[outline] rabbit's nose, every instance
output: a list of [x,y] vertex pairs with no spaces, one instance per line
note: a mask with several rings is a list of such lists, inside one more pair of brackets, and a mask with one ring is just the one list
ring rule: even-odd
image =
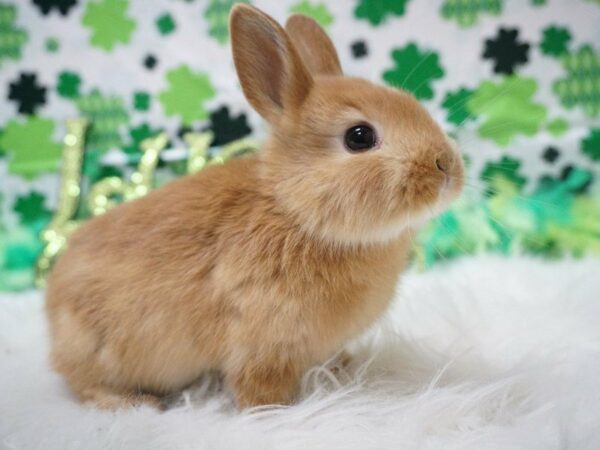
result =
[[451,164],[451,157],[448,152],[444,152],[443,154],[438,155],[435,159],[435,164],[438,170],[446,174],[447,174]]

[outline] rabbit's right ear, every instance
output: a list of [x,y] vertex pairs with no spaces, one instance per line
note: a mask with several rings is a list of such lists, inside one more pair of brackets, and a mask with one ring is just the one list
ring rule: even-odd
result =
[[309,93],[313,83],[312,78],[283,28],[272,18],[254,7],[239,3],[232,10],[230,18],[230,28],[234,63],[245,96],[252,105],[268,122],[275,123],[284,111],[291,111],[299,108]]

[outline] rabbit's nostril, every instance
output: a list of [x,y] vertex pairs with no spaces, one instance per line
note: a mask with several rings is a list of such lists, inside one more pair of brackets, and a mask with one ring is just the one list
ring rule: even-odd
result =
[[441,171],[445,173],[446,173],[447,169],[447,161],[442,158],[437,158],[435,161],[436,167]]

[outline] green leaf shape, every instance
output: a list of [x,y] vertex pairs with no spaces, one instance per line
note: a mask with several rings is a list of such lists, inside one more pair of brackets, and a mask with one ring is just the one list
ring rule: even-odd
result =
[[303,14],[312,18],[320,24],[321,26],[326,27],[332,24],[334,19],[324,3],[319,3],[313,4],[307,0],[304,0],[292,6],[289,13],[298,13]]
[[67,98],[73,99],[79,97],[79,92],[81,81],[79,75],[73,72],[64,71],[59,74],[57,86],[57,91],[60,96]]
[[383,79],[389,84],[395,87],[401,88],[413,93],[417,99],[431,99],[435,95],[431,85],[434,80],[442,78],[445,73],[439,62],[438,54],[434,51],[422,52],[415,43],[410,43],[402,48],[394,49],[391,54],[395,64],[394,68],[388,70],[383,73]]
[[151,97],[147,92],[138,91],[134,93],[134,97],[133,101],[134,109],[140,111],[148,111],[150,107]]
[[593,128],[585,138],[581,142],[581,151],[594,161],[600,161],[600,128]]
[[19,217],[21,224],[31,224],[42,220],[45,224],[50,219],[52,212],[44,206],[45,200],[45,196],[38,192],[32,191],[26,196],[19,196],[13,206],[13,210]]
[[22,53],[22,49],[28,39],[28,35],[25,29],[17,27],[15,23],[17,15],[17,8],[14,4],[0,3],[0,66],[7,60],[20,60]]
[[60,43],[58,39],[53,37],[50,37],[46,39],[45,44],[45,48],[48,53],[56,53],[59,51],[60,47]]
[[460,27],[469,27],[475,24],[481,14],[499,15],[502,9],[502,0],[445,0],[441,7],[441,14],[444,18],[456,21]]
[[98,0],[87,2],[85,11],[82,20],[82,24],[91,29],[92,33],[90,40],[92,46],[108,51],[112,50],[118,43],[125,44],[129,43],[133,32],[136,27],[136,22],[131,18],[127,16],[128,0]]
[[229,13],[234,4],[239,3],[249,4],[249,0],[210,0],[207,7],[204,12],[204,17],[209,24],[209,35],[222,45],[226,44],[229,39]]
[[158,18],[155,23],[160,34],[164,36],[170,34],[175,30],[176,26],[175,22],[173,18],[170,13],[165,13]]
[[548,114],[545,106],[533,102],[533,97],[537,89],[537,83],[534,79],[524,78],[517,75],[513,75],[506,78],[497,84],[492,81],[483,81],[467,102],[469,111],[473,114],[485,118],[477,131],[482,138],[490,139],[500,146],[507,146],[513,138],[520,134],[530,136],[535,135]]
[[121,131],[129,122],[129,116],[123,99],[117,96],[105,96],[97,90],[93,90],[88,94],[81,96],[76,99],[76,104],[81,115],[87,118],[90,122],[90,126],[86,141],[86,147],[100,151],[102,153],[112,148],[120,148],[122,144]]
[[565,78],[556,81],[553,85],[553,89],[560,99],[562,105],[569,109],[579,105],[589,117],[594,117],[600,113],[600,54],[596,53],[590,45],[584,45],[577,51],[566,54],[561,57],[561,62],[563,67],[567,73]]
[[[503,171],[493,170],[494,190],[484,197],[471,190],[466,190],[447,212],[429,224],[418,236],[417,256],[420,263],[427,267],[460,255],[487,252],[493,252],[509,255],[527,253],[552,258],[568,255],[579,256],[590,254],[600,255],[600,193],[585,193],[584,188],[591,180],[591,173],[584,169],[576,167],[561,179],[547,178],[531,193],[523,192],[521,175],[505,177]],[[496,166],[502,165],[501,160]]]
[[406,6],[409,0],[359,0],[354,12],[355,17],[361,19],[365,19],[373,25],[376,26],[382,23],[386,19],[388,15],[402,16],[405,14]]
[[186,65],[182,65],[174,69],[168,71],[166,75],[169,87],[159,94],[159,99],[167,116],[179,116],[184,125],[191,125],[194,121],[208,118],[208,113],[204,106],[204,101],[214,97],[215,93],[214,89],[207,74],[194,72]]
[[508,156],[503,156],[500,161],[496,162],[491,161],[486,164],[480,176],[480,177],[488,187],[486,194],[491,196],[498,189],[498,179],[502,179],[502,182],[507,182],[511,184],[515,187],[515,192],[521,192],[522,189],[526,182],[526,178],[519,174],[520,162],[517,160]]
[[448,112],[447,117],[447,121],[458,126],[470,119],[474,118],[467,106],[467,102],[471,97],[474,91],[466,88],[460,88],[458,91],[448,92],[443,101],[442,105]]
[[557,118],[547,123],[546,127],[550,134],[556,137],[563,135],[567,131],[569,126],[567,121],[562,118]]
[[568,51],[568,45],[571,39],[571,34],[567,28],[552,25],[543,30],[543,38],[540,44],[540,49],[543,54],[550,56],[557,57],[566,54]]
[[9,160],[8,168],[10,172],[28,179],[32,179],[43,172],[49,172],[57,170],[61,154],[61,146],[52,139],[56,125],[53,121],[35,116],[31,116],[23,121],[14,119],[9,121],[0,137],[0,147],[4,148]]

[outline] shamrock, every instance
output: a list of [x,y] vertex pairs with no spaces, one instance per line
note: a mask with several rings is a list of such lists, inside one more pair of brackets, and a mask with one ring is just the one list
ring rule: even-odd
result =
[[52,140],[55,126],[53,121],[31,115],[25,122],[14,120],[9,121],[0,137],[0,147],[4,148],[9,158],[9,171],[29,179],[43,172],[52,171],[57,169],[61,153],[61,146]]
[[243,0],[239,1],[233,0],[211,0],[204,12],[204,16],[209,24],[209,35],[216,39],[221,44],[225,44],[229,38],[229,11],[235,3],[249,3],[249,0]]
[[0,3],[0,42],[2,43],[0,46],[0,65],[4,60],[11,59],[16,60],[20,59],[22,48],[28,37],[27,33],[24,29],[16,27],[15,24],[17,13],[16,7],[12,4]]
[[94,46],[109,51],[119,42],[125,44],[129,42],[136,25],[135,21],[126,16],[126,12],[128,5],[128,0],[99,0],[87,2],[82,24],[93,31],[89,42]]
[[44,206],[45,198],[43,194],[32,190],[27,196],[19,196],[13,206],[13,211],[15,211],[20,218],[20,224],[30,224],[39,221],[46,222],[51,216],[52,212]]
[[20,73],[19,79],[9,84],[9,93],[8,98],[16,102],[18,106],[18,112],[25,114],[34,114],[36,109],[40,106],[46,104],[46,87],[42,86],[37,83],[37,75],[34,73]]
[[485,120],[477,131],[481,137],[490,139],[502,146],[506,146],[515,135],[522,134],[530,136],[536,133],[545,119],[547,112],[543,105],[533,103],[532,98],[536,91],[537,85],[535,80],[512,75],[496,84],[492,81],[483,81],[467,102],[468,109],[472,114],[484,116]]
[[362,58],[368,55],[368,48],[366,42],[363,40],[356,40],[358,41],[354,41],[351,45],[351,50],[353,57],[357,59]]
[[441,15],[446,18],[456,20],[461,27],[468,27],[475,24],[479,15],[482,13],[487,13],[497,15],[500,13],[502,6],[502,0],[445,0],[441,8]]
[[250,134],[253,130],[249,127],[245,114],[241,114],[236,117],[231,117],[228,107],[223,106],[210,114],[210,119],[211,125],[206,128],[213,132],[214,136],[212,145],[220,146],[244,137]]
[[69,11],[77,4],[77,0],[32,0],[35,5],[36,5],[43,15],[47,15],[54,9],[59,10],[60,14],[64,16],[68,15]]
[[517,191],[521,191],[526,182],[526,178],[520,175],[519,172],[520,162],[517,160],[508,156],[503,156],[499,162],[488,162],[485,166],[480,176],[483,181],[491,188],[486,191],[487,196],[495,193],[494,188],[496,178],[502,178],[515,186]]
[[554,147],[551,146],[546,148],[542,154],[542,158],[549,163],[554,163],[560,156],[560,151]]
[[600,128],[595,128],[590,130],[588,136],[581,141],[581,148],[582,152],[595,161],[600,161]]
[[97,90],[94,90],[88,94],[81,96],[76,99],[76,103],[80,113],[85,117],[89,119],[91,125],[87,136],[86,143],[88,147],[104,152],[112,148],[119,148],[122,142],[120,134],[121,127],[129,122],[129,117],[123,101],[120,97],[114,96],[106,96],[102,94]]
[[64,71],[59,74],[58,84],[56,89],[58,93],[63,97],[68,98],[77,98],[79,95],[79,91],[81,80],[78,74],[72,72]]
[[571,38],[571,35],[568,29],[562,27],[550,26],[543,30],[543,39],[540,45],[541,52],[547,55],[554,56],[560,56],[568,52],[568,44]]
[[179,115],[186,126],[197,120],[205,119],[208,114],[203,104],[204,101],[214,97],[215,93],[214,89],[207,75],[203,73],[194,73],[187,65],[182,65],[177,68],[168,71],[166,77],[169,83],[169,87],[159,95],[159,100],[163,106],[166,115],[169,116]]
[[313,5],[308,0],[304,0],[291,7],[290,12],[293,13],[298,13],[306,15],[312,18],[320,24],[321,26],[326,27],[330,25],[333,21],[333,17],[325,5],[321,3]]
[[176,26],[174,21],[172,17],[169,13],[165,13],[156,20],[156,25],[161,35],[166,35],[171,34],[175,30]]
[[547,123],[546,127],[550,134],[557,137],[565,133],[568,129],[568,125],[567,121],[561,118],[557,118]]
[[393,15],[400,16],[404,15],[406,6],[408,0],[360,0],[354,11],[355,17],[368,20],[373,25],[378,25],[384,21],[387,15]]
[[485,49],[482,58],[493,59],[495,63],[494,68],[495,73],[513,74],[516,66],[524,63],[528,61],[527,53],[529,49],[529,44],[517,42],[518,34],[518,29],[508,29],[500,28],[496,39],[487,39],[485,42]]
[[473,90],[462,88],[457,91],[447,93],[443,101],[442,106],[448,110],[447,121],[457,125],[462,125],[466,120],[474,118],[468,109],[467,104],[473,93]]
[[576,105],[580,105],[586,114],[591,117],[597,115],[600,111],[600,54],[596,53],[591,46],[585,45],[575,52],[564,54],[561,58],[561,62],[567,73],[566,77],[556,81],[553,85],[553,90],[559,97],[562,104],[567,108],[571,108]]
[[134,108],[139,111],[148,111],[150,107],[150,103],[151,99],[150,95],[146,92],[139,91],[134,93]]
[[411,91],[418,99],[432,99],[434,94],[431,84],[432,81],[443,77],[444,71],[440,65],[438,59],[438,54],[432,51],[424,53],[419,50],[415,43],[409,43],[406,47],[392,50],[392,57],[395,63],[395,67],[384,72],[383,79],[390,85]]

